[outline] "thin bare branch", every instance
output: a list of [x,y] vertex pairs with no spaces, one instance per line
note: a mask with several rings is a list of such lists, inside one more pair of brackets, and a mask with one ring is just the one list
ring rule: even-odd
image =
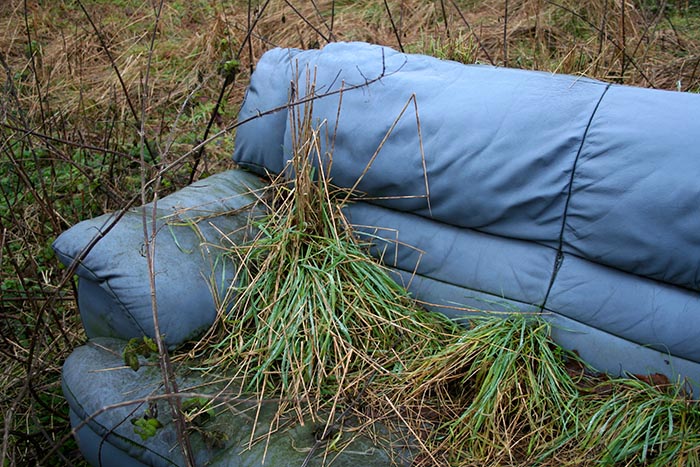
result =
[[387,2],[387,0],[383,0],[386,11],[390,20],[391,26],[397,41],[397,43],[401,52],[404,52],[404,50],[401,39],[400,34],[395,23],[391,10]]
[[468,21],[455,1],[456,0],[450,0],[451,4],[455,9],[460,17],[462,21],[470,32],[477,42],[480,48],[484,54],[491,65],[495,66],[495,63],[491,57],[488,51],[482,42],[480,38],[473,29]]
[[[159,312],[157,300],[155,260],[157,225],[157,210],[158,192],[161,176],[156,175],[150,222],[151,230],[148,229],[149,223],[147,219],[146,198],[146,166],[145,161],[146,139],[146,130],[145,125],[147,114],[148,93],[150,73],[156,38],[164,0],[161,0],[156,8],[145,75],[142,88],[140,128],[139,133],[140,138],[141,176],[141,182],[142,222],[151,296],[151,302],[154,331],[154,339],[158,347],[160,368],[166,394],[175,395],[179,393],[176,377],[170,361],[169,351],[164,341],[160,328]],[[179,444],[188,467],[195,467],[195,462],[180,398],[173,397],[168,400],[175,426]]]

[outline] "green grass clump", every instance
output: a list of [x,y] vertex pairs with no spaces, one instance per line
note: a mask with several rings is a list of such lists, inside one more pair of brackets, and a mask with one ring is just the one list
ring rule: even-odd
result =
[[409,370],[405,378],[408,387],[401,397],[434,406],[441,414],[435,425],[430,442],[435,445],[434,452],[444,452],[451,465],[459,465],[465,462],[479,460],[495,464],[518,462],[531,458],[548,447],[561,433],[574,431],[579,423],[577,405],[580,399],[577,382],[566,370],[566,359],[577,358],[554,345],[550,339],[550,325],[541,318],[533,315],[515,314],[508,316],[486,314],[473,318],[471,328],[465,331],[462,336],[446,344],[442,350],[433,355],[419,361],[417,366]]
[[483,313],[471,319],[471,327],[460,336],[444,341],[443,347],[432,355],[422,355],[410,361],[401,377],[405,385],[391,394],[391,406],[421,439],[425,457],[419,465],[471,466],[476,465],[549,465],[662,466],[673,465],[700,466],[700,406],[677,386],[630,377],[612,379],[585,366],[576,354],[568,352],[552,342],[550,324],[539,315]]
[[322,160],[321,129],[312,127],[310,104],[303,115],[291,123],[296,129],[291,163],[288,172],[293,174],[291,182],[279,180],[272,184],[269,214],[258,224],[259,234],[252,244],[234,248],[232,254],[241,255],[243,265],[237,285],[237,299],[232,313],[223,320],[223,335],[215,345],[217,364],[239,369],[249,390],[270,394],[282,394],[290,398],[311,400],[322,394],[340,396],[357,392],[363,381],[374,380],[377,375],[391,373],[403,354],[420,353],[424,347],[438,347],[443,336],[453,333],[456,325],[440,315],[431,314],[415,305],[406,291],[393,280],[388,271],[368,255],[366,246],[357,241],[344,218],[340,203],[333,201],[341,195],[329,183]]
[[584,435],[578,442],[580,446],[596,453],[597,465],[641,465],[659,467],[673,465],[700,466],[700,407],[697,402],[687,399],[678,388],[660,388],[635,378],[625,378],[610,382],[612,390],[610,395],[588,403],[591,410],[587,419]]

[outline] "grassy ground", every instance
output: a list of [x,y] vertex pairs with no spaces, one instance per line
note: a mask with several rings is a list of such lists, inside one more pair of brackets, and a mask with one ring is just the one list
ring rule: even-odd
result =
[[[162,3],[137,0],[66,0],[61,2],[5,0],[0,8],[0,355],[3,370],[0,380],[1,457],[3,465],[81,464],[74,442],[59,443],[70,430],[60,389],[60,364],[73,348],[84,341],[75,304],[75,284],[59,265],[49,246],[56,236],[79,220],[125,206],[141,189],[142,181],[160,177],[162,194],[186,185],[189,181],[230,167],[233,135],[227,134],[199,148],[197,143],[234,120],[251,70],[264,51],[276,46],[319,47],[330,41],[362,40],[454,60],[585,75],[619,83],[693,92],[700,91],[700,1],[603,0],[579,1],[513,0],[509,1],[459,0],[263,1],[170,0]],[[241,64],[234,75],[233,59]]]

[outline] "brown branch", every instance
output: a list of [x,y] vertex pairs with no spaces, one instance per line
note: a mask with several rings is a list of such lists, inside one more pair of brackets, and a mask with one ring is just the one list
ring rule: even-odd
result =
[[323,38],[326,43],[332,42],[327,37],[316,27],[298,10],[294,7],[295,6],[288,1],[290,0],[285,0],[285,3],[294,11],[297,16],[320,36]]
[[[131,113],[135,121],[134,126],[138,132],[143,124],[139,120],[138,114],[132,101],[129,93],[118,66],[110,51],[106,41],[90,15],[84,6],[81,0],[76,0],[79,6],[85,15],[95,33],[102,48],[105,52],[109,60],[111,66],[114,70],[121,87]],[[155,160],[156,154],[152,149],[147,141],[145,141],[146,146],[152,159]]]
[[508,39],[507,35],[508,17],[508,0],[505,0],[504,7],[504,12],[503,35],[503,56],[504,66],[508,67]]
[[387,0],[384,0],[384,5],[390,20],[391,26],[392,24],[392,29],[394,33],[397,40],[398,45],[401,52],[404,52],[404,50],[400,36],[400,34],[397,28],[395,23],[389,6],[387,2]]
[[461,11],[459,7],[454,0],[450,0],[453,6],[459,15],[462,21],[469,30],[472,35],[478,43],[479,47],[485,55],[487,59],[491,65],[495,66],[495,63],[488,52],[488,51],[481,41],[479,36],[475,32],[466,18]]
[[[170,396],[178,394],[178,387],[174,371],[171,364],[169,353],[160,330],[159,315],[156,292],[155,272],[155,260],[157,225],[157,211],[158,189],[162,175],[158,174],[155,178],[155,185],[151,214],[151,230],[149,234],[146,204],[145,150],[146,146],[145,127],[147,103],[149,99],[148,88],[152,60],[160,17],[164,0],[161,0],[155,11],[155,16],[149,49],[145,77],[143,81],[143,95],[141,99],[141,113],[139,134],[140,138],[141,180],[142,222],[145,248],[149,278],[150,293],[154,331],[154,339],[158,348],[160,369],[163,380],[165,393]],[[167,399],[170,406],[179,444],[187,467],[196,467],[180,397],[171,397]]]

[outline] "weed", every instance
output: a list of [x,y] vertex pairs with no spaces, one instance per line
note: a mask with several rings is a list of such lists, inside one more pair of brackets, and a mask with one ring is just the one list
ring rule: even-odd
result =
[[[306,104],[303,116],[290,116],[295,132],[292,160],[286,172],[294,174],[291,183],[281,179],[271,185],[270,214],[257,226],[260,234],[252,244],[234,247],[232,254],[242,258],[243,271],[236,286],[238,293],[233,313],[224,319],[221,333],[212,339],[216,365],[226,368],[239,368],[250,390],[264,394],[281,395],[290,400],[319,402],[320,394],[335,394],[333,400],[346,400],[352,397],[344,392],[356,391],[357,383],[351,381],[364,379],[371,371],[388,372],[395,364],[395,355],[416,350],[416,345],[436,344],[454,325],[413,305],[406,292],[393,281],[386,270],[375,262],[353,236],[337,200],[344,194],[329,185],[326,175],[325,155],[321,153],[322,127],[313,128],[311,120],[312,104]],[[301,404],[295,408],[301,414]]]

